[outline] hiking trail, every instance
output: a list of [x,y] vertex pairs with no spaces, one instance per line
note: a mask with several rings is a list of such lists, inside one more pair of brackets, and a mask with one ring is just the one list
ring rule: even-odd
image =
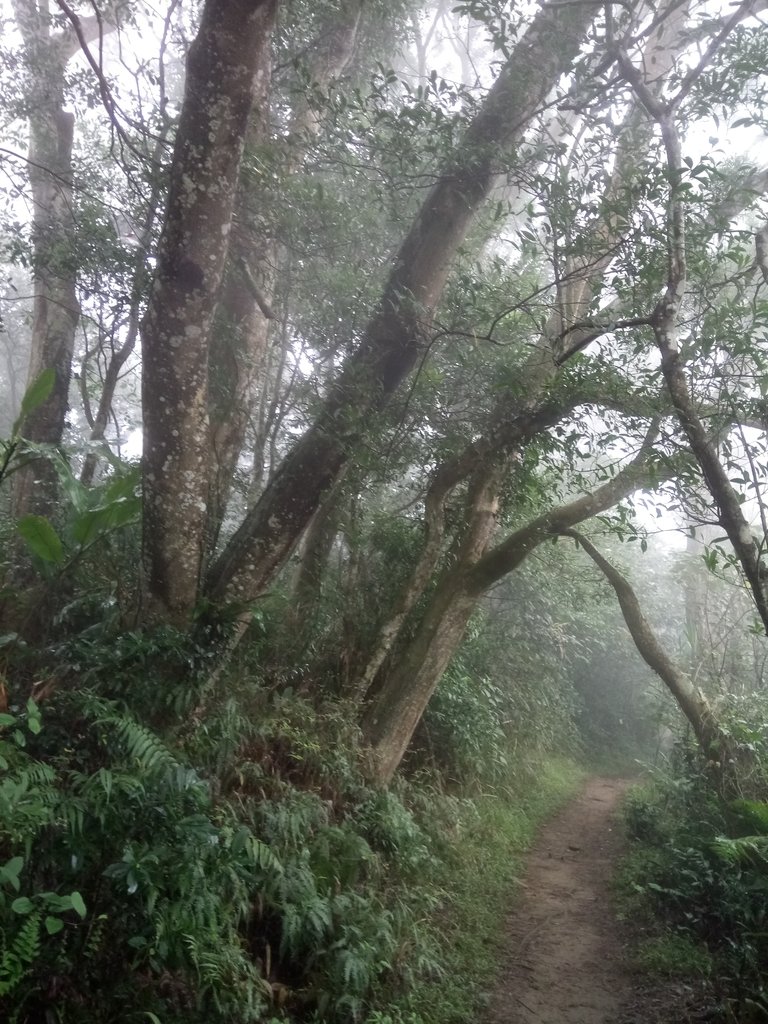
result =
[[527,870],[521,882],[521,893],[509,915],[499,976],[489,1004],[488,1024],[618,1024],[625,1019],[623,1011],[633,1000],[633,973],[626,963],[622,925],[616,918],[610,883],[624,843],[618,815],[620,798],[632,782],[624,779],[591,778],[582,791],[542,829],[527,859]]

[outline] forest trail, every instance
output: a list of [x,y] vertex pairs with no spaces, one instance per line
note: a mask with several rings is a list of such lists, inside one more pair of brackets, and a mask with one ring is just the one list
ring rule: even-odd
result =
[[621,779],[594,778],[541,832],[529,856],[521,897],[509,917],[500,977],[492,997],[487,1020],[492,1024],[618,1024],[623,1006],[632,999],[632,975],[624,962],[622,927],[617,923],[611,897],[610,881],[623,845],[621,829],[617,820],[619,800],[632,781]]

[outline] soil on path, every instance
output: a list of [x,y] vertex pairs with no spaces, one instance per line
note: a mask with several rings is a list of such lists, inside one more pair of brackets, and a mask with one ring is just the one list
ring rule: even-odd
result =
[[627,780],[592,778],[580,794],[542,830],[530,854],[521,897],[509,919],[500,977],[487,1014],[490,1024],[619,1024],[623,1007],[632,1001],[633,977],[624,960],[622,931],[611,902],[611,878],[622,847],[622,832],[617,820],[619,799],[631,783]]

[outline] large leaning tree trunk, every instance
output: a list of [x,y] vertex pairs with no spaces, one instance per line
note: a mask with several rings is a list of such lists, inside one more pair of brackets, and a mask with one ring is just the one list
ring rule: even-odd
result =
[[[448,498],[461,483],[471,477],[476,488],[479,480],[488,467],[520,451],[525,444],[563,420],[579,406],[591,404],[609,405],[605,386],[611,375],[600,373],[598,382],[593,383],[587,377],[565,388],[562,378],[543,396],[537,396],[535,386],[531,385],[530,400],[516,404],[509,397],[503,417],[499,408],[494,410],[491,427],[486,434],[468,444],[462,452],[442,463],[434,473],[424,499],[424,533],[421,553],[393,605],[383,620],[363,666],[352,687],[352,694],[361,700],[369,693],[385,661],[396,644],[415,606],[425,593],[444,555],[446,504]],[[468,534],[479,527],[472,522],[475,515],[484,516],[483,507],[470,500],[465,510]],[[626,381],[617,379],[625,391],[619,410],[626,412],[633,404],[633,399],[626,391]],[[647,415],[649,408],[646,395],[640,394],[636,408],[640,415]],[[474,547],[478,560],[482,550],[476,543]]]
[[[634,78],[643,94],[629,111],[617,149],[614,173],[606,194],[605,210],[585,235],[586,245],[566,260],[554,310],[540,345],[524,370],[532,385],[525,390],[528,401],[556,370],[595,335],[589,330],[588,313],[591,303],[602,287],[602,280],[631,217],[631,188],[639,154],[646,150],[652,138],[655,102],[676,59],[686,15],[685,6],[671,4],[647,41],[641,68]],[[437,585],[436,594],[415,637],[383,679],[374,682],[370,704],[364,716],[364,728],[379,758],[381,777],[385,781],[402,755],[408,736],[439,677],[435,667],[444,666],[463,635],[462,621],[472,610],[464,591],[484,581],[489,587],[499,570],[511,571],[534,537],[523,530],[510,545],[502,545],[474,567],[464,567],[465,586],[458,566],[454,564]],[[373,682],[387,649],[391,649],[414,597],[429,578],[430,563],[434,565],[441,536],[441,515],[446,489],[438,473],[426,502],[427,541],[422,558],[394,615],[385,623],[379,642],[361,682],[362,690]],[[509,418],[509,403],[494,415],[494,429],[498,431]],[[650,325],[652,317],[629,317],[625,326]],[[450,487],[461,475],[460,458],[454,468]],[[733,19],[725,19],[721,32],[731,31]],[[623,206],[628,211],[622,220],[615,211]],[[492,447],[498,452],[502,443],[498,437]],[[610,316],[614,329],[620,325],[618,318]],[[510,405],[520,415],[519,400]],[[617,204],[618,196],[626,196],[626,203]],[[470,446],[479,455],[477,441]],[[483,441],[490,445],[491,431]]]
[[208,366],[210,333],[224,270],[245,136],[255,94],[262,92],[260,77],[268,73],[265,61],[277,0],[206,0],[197,36],[188,54],[184,97],[171,165],[166,217],[159,244],[156,269],[142,333],[144,441],[143,471],[144,505],[143,529],[146,618],[186,625],[198,599],[206,533],[209,461]]
[[627,627],[641,657],[661,679],[691,726],[703,754],[714,770],[713,774],[718,789],[723,793],[727,790],[732,769],[736,762],[732,740],[722,729],[708,700],[667,654],[643,612],[634,590],[626,578],[579,532],[570,529],[563,531],[564,535],[574,538],[602,572],[616,594]]
[[[707,430],[691,391],[679,346],[679,319],[687,287],[686,207],[688,199],[688,186],[677,122],[680,108],[717,48],[722,45],[732,29],[755,11],[755,0],[744,0],[725,20],[721,30],[707,49],[700,63],[686,75],[676,93],[664,102],[647,88],[639,70],[622,50],[618,49],[616,55],[619,68],[650,115],[658,124],[665,152],[669,185],[667,209],[667,276],[665,290],[650,319],[661,358],[662,371],[680,423],[717,507],[719,522],[727,534],[751,589],[754,605],[768,634],[768,566],[765,561],[766,537],[756,538],[743,511],[743,500],[732,483]],[[762,263],[758,239],[758,264]]]
[[[69,404],[69,392],[76,330],[80,314],[77,285],[75,206],[73,192],[73,151],[75,116],[66,109],[65,71],[68,64],[81,47],[74,27],[53,30],[47,4],[33,0],[14,0],[14,10],[30,72],[28,165],[33,207],[32,236],[33,303],[28,384],[35,380],[43,370],[53,369],[56,377],[49,397],[24,419],[24,438],[36,444],[58,446],[62,441]],[[10,506],[15,517],[29,514],[49,515],[57,504],[57,478],[53,465],[44,458],[31,461],[14,473]],[[83,39],[90,40],[112,27],[109,18],[102,15],[80,20],[79,27]]]
[[[494,547],[487,549],[493,532],[488,528],[483,536],[478,530],[437,583],[434,593],[413,637],[381,681],[374,684],[362,717],[363,734],[374,755],[373,776],[378,784],[387,784],[399,766],[418,724],[439,681],[461,642],[468,622],[481,596],[496,582],[517,568],[537,546],[549,537],[605,511],[638,489],[658,482],[658,466],[652,458],[653,426],[636,457],[609,481],[593,492],[543,514],[513,533]],[[488,489],[480,494],[486,507],[477,507],[487,524],[492,513],[488,502],[495,501],[495,493]],[[489,489],[499,481],[487,477]]]
[[[287,138],[281,142],[271,138],[269,114],[271,78],[265,73],[256,84],[259,89],[246,140],[246,152],[237,193],[228,261],[217,320],[211,339],[210,366],[211,469],[209,483],[207,547],[210,553],[215,550],[233,484],[235,471],[254,412],[254,404],[265,386],[264,375],[270,332],[275,317],[276,287],[284,261],[271,210],[263,204],[268,193],[258,175],[248,164],[248,150],[256,151],[266,143],[276,144],[286,155],[280,171],[284,177],[297,172],[302,167],[308,148],[322,128],[322,113],[313,109],[305,93],[297,99]],[[307,55],[308,76],[313,85],[324,92],[343,74],[354,53],[362,8],[362,0],[345,0]]]
[[470,125],[450,163],[428,195],[398,253],[384,292],[355,353],[347,360],[318,417],[290,453],[208,574],[207,595],[216,600],[249,601],[264,591],[284,563],[326,493],[331,488],[354,451],[371,413],[381,409],[415,365],[424,349],[426,330],[442,294],[453,259],[506,163],[505,157],[522,140],[525,130],[563,74],[570,69],[597,8],[589,3],[546,6],[536,14]]
[[[576,255],[568,254],[556,275],[555,300],[540,336],[518,373],[525,382],[525,387],[501,390],[483,435],[437,469],[425,497],[424,548],[408,582],[382,625],[355,692],[366,694],[417,601],[425,591],[442,555],[446,502],[452,491],[484,462],[511,451],[588,399],[583,383],[564,397],[563,366],[590,341],[591,334],[578,326],[588,314],[591,302],[603,289],[604,276],[631,222],[637,185],[639,156],[648,150],[653,134],[653,123],[639,100],[629,107],[617,141],[614,164],[600,209],[584,230]],[[685,25],[686,11],[667,3],[644,45],[644,64],[649,70],[649,89],[657,95],[674,65],[677,41]],[[605,405],[609,372],[604,366],[600,371],[604,386],[594,400]],[[627,394],[627,381],[616,379],[616,392]],[[600,53],[593,58],[599,66]]]

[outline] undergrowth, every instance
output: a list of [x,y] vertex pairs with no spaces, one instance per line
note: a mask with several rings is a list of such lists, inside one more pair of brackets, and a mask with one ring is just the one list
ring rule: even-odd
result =
[[461,804],[456,829],[456,839],[447,857],[436,868],[447,898],[431,923],[431,929],[439,938],[443,952],[443,977],[421,980],[402,1003],[418,1020],[434,1024],[450,1024],[481,1019],[495,975],[502,941],[504,919],[521,870],[521,858],[531,844],[538,825],[551,814],[573,793],[584,774],[572,761],[552,759],[518,782],[518,790],[488,795]]
[[445,792],[440,776],[422,774],[383,792],[367,785],[354,717],[343,701],[278,690],[244,677],[193,707],[182,727],[164,729],[160,695],[156,695],[149,718],[139,716],[150,681],[141,680],[135,705],[129,684],[137,662],[132,650],[124,672],[88,673],[89,686],[51,694],[41,708],[33,700],[0,718],[0,929],[0,1011],[4,1020],[28,1024],[87,1024],[140,1021],[180,1024],[288,1020],[396,1022],[403,1024],[446,1024],[475,1018],[490,971],[504,904],[536,822],[564,797],[576,778],[567,764],[512,774],[489,794],[473,779],[473,798]]
[[732,736],[740,743],[747,767],[740,775],[742,794],[721,799],[712,784],[711,769],[692,746],[680,741],[670,762],[662,769],[656,769],[647,784],[629,793],[624,812],[633,847],[622,871],[621,888],[625,914],[640,922],[646,935],[637,955],[641,966],[667,976],[708,979],[711,1020],[747,1022],[768,1020],[768,989],[765,972],[768,955],[768,736],[765,725],[765,700],[758,696],[748,700],[733,698],[723,712]]

